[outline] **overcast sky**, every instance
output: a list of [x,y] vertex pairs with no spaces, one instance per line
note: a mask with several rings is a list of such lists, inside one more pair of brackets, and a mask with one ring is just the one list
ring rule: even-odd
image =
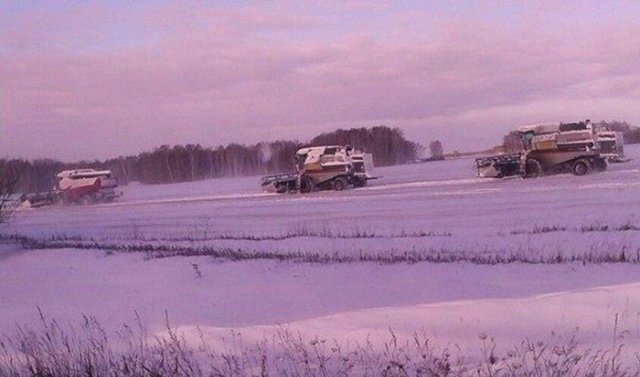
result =
[[0,157],[49,157],[67,160],[101,158],[138,153],[162,144],[198,143],[213,146],[234,141],[245,143],[282,139],[306,140],[316,134],[338,128],[386,125],[402,128],[409,138],[427,145],[431,139],[440,138],[446,150],[474,150],[497,144],[505,132],[517,125],[552,121],[623,119],[640,125],[640,1],[538,1],[396,1],[389,5],[377,5],[372,1],[279,1],[195,1],[191,2],[139,1],[0,1]]

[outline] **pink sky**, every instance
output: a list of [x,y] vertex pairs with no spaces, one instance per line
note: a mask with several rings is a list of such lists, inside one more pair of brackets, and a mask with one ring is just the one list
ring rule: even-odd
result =
[[394,6],[374,5],[370,2],[274,3],[265,2],[219,5],[198,2],[175,4],[153,1],[136,3],[135,8],[112,0],[101,5],[72,2],[52,8],[45,2],[19,7],[0,4],[0,149],[5,157],[51,157],[66,160],[102,158],[136,153],[163,144],[199,143],[209,147],[234,141],[244,143],[293,138],[302,140],[336,128],[386,125],[403,128],[410,139],[426,144],[437,137],[447,149],[474,150],[498,144],[503,133],[520,124],[588,119],[624,119],[636,125],[640,124],[640,2],[567,2],[561,6],[546,0],[527,6],[501,2],[458,2],[453,6],[438,2],[396,2]]

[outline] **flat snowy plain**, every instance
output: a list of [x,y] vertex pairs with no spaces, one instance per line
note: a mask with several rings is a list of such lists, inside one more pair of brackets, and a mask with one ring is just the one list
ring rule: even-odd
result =
[[[51,318],[74,323],[84,314],[94,315],[110,330],[139,315],[152,331],[163,332],[165,312],[187,337],[198,338],[197,327],[213,342],[237,328],[247,340],[261,337],[283,326],[314,336],[353,341],[389,338],[389,329],[406,338],[416,331],[429,335],[436,345],[479,349],[479,334],[493,336],[501,347],[525,340],[569,336],[577,327],[579,336],[587,346],[610,347],[615,318],[626,349],[640,350],[640,147],[626,146],[631,162],[611,165],[607,172],[581,177],[561,175],[529,180],[515,179],[496,180],[475,178],[471,159],[427,163],[378,169],[381,178],[365,188],[341,192],[281,195],[260,192],[259,177],[208,180],[199,182],[151,186],[131,184],[123,188],[124,196],[115,203],[82,207],[56,207],[19,211],[3,231],[45,240],[53,237],[85,244],[169,247],[186,255],[151,259],[147,253],[67,248],[24,250],[9,244],[0,248],[0,334],[14,331],[16,323],[37,323],[37,306]],[[187,255],[200,250],[231,250],[258,256],[268,252],[273,257],[235,261],[219,257]],[[319,257],[325,262],[308,262]]]

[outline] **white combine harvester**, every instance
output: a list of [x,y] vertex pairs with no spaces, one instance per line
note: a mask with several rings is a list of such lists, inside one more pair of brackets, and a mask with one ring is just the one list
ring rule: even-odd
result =
[[262,177],[262,186],[264,190],[278,193],[295,192],[307,193],[320,190],[330,190],[341,191],[346,190],[350,187],[361,187],[366,186],[368,180],[377,178],[373,173],[373,158],[371,154],[363,153],[350,146],[320,146],[299,149],[296,154],[297,172],[272,175]]
[[57,180],[56,185],[52,191],[41,193],[24,194],[21,199],[23,207],[32,208],[60,203],[69,204],[86,204],[110,202],[122,194],[116,191],[118,185],[116,180],[112,178],[111,170],[81,169],[74,170],[65,170],[56,175]]

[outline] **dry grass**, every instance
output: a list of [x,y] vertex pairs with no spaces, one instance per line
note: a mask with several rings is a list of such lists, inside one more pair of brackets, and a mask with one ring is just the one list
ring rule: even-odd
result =
[[13,242],[21,244],[24,249],[58,249],[71,248],[83,250],[101,250],[110,253],[144,253],[147,258],[162,258],[180,256],[205,256],[229,261],[264,260],[287,261],[301,263],[348,263],[369,262],[387,264],[408,263],[470,263],[484,265],[513,264],[556,264],[571,263],[590,264],[623,263],[640,264],[640,249],[631,250],[625,246],[593,246],[589,249],[572,251],[571,253],[555,252],[537,252],[526,246],[504,249],[495,248],[471,249],[419,248],[414,247],[409,249],[394,248],[372,252],[362,250],[358,252],[329,252],[320,248],[314,251],[267,249],[255,249],[243,247],[230,247],[210,245],[177,245],[169,242],[117,241],[86,239],[76,236],[69,237],[58,235],[45,239],[41,239],[19,235],[0,235],[0,242]]
[[391,331],[388,341],[381,344],[351,342],[349,347],[337,341],[305,336],[283,328],[271,336],[256,342],[245,342],[241,334],[233,333],[216,348],[211,347],[202,335],[196,344],[190,344],[167,322],[165,336],[150,336],[139,318],[133,326],[126,325],[111,337],[94,318],[85,316],[78,327],[69,326],[65,327],[41,314],[41,325],[37,328],[21,326],[12,334],[3,336],[0,342],[0,376],[25,377],[40,377],[147,376],[151,377],[258,376],[488,376],[637,376],[640,372],[640,365],[637,361],[626,364],[621,360],[630,360],[623,347],[614,341],[610,349],[596,350],[581,347],[576,336],[548,343],[525,340],[518,346],[501,353],[497,352],[495,342],[489,336],[481,335],[479,341],[481,354],[465,355],[459,347],[435,349],[424,335],[416,334],[410,339],[401,340]]

